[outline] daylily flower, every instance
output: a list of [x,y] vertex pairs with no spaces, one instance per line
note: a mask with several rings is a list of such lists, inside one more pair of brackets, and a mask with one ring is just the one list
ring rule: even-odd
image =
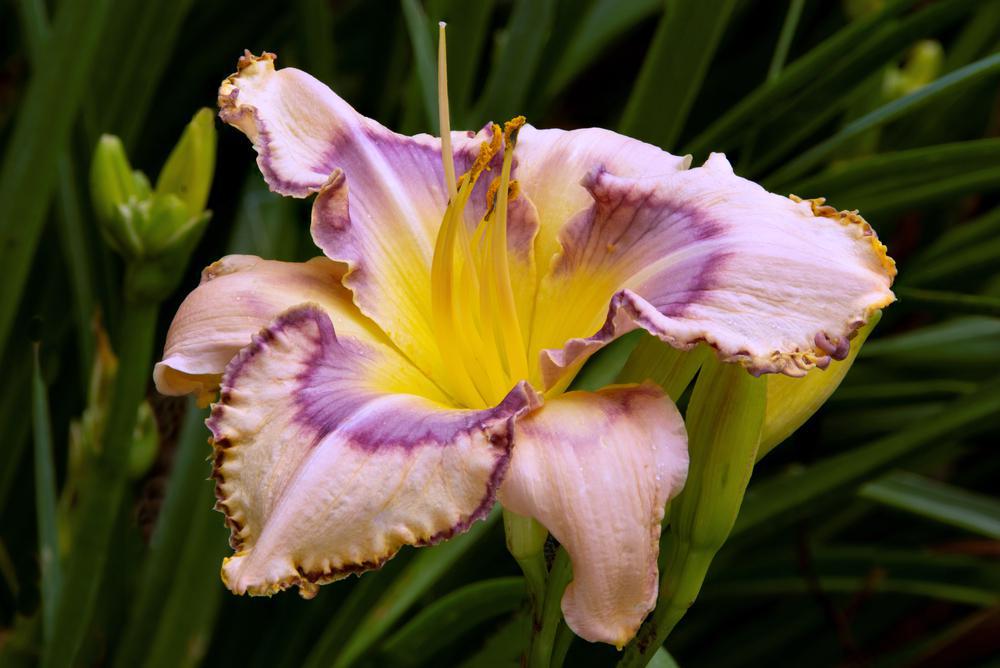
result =
[[180,305],[154,378],[163,394],[222,392],[207,422],[214,442],[218,505],[231,529],[235,554],[225,560],[221,576],[234,593],[269,594],[296,585],[308,596],[321,584],[378,567],[405,545],[430,545],[464,531],[499,501],[512,512],[537,519],[568,549],[574,576],[561,601],[566,621],[584,639],[624,645],[656,601],[658,540],[666,502],[681,490],[687,471],[686,433],[680,414],[661,389],[651,384],[615,386],[596,392],[566,392],[572,377],[590,355],[617,337],[640,327],[682,350],[707,342],[724,361],[740,364],[750,372],[800,376],[847,354],[849,340],[874,311],[890,303],[894,265],[872,230],[858,215],[772,194],[735,174],[724,156],[715,153],[700,167],[645,143],[601,129],[538,130],[520,120],[470,133],[443,131],[444,138],[400,135],[361,115],[322,83],[296,68],[275,69],[273,54],[246,55],[219,90],[220,116],[249,136],[270,189],[295,198],[316,194],[310,232],[324,256],[299,264],[230,255],[206,269],[200,286]]

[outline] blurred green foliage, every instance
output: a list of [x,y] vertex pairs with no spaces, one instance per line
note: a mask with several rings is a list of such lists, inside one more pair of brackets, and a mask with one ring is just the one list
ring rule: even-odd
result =
[[[171,263],[184,276],[162,304],[137,305],[127,289],[128,266],[103,242],[86,185],[99,135],[116,134],[136,169],[157,174],[195,110],[214,105],[215,89],[243,49],[268,50],[322,78],[358,109],[401,132],[435,131],[433,51],[438,20],[448,20],[453,127],[476,127],[523,112],[535,126],[610,126],[702,161],[711,150],[727,152],[740,173],[777,190],[862,210],[899,262],[898,294],[838,391],[813,419],[758,464],[728,540],[711,561],[699,599],[665,642],[667,653],[629,648],[657,665],[977,665],[1000,652],[999,452],[1000,409],[1000,3],[996,0],[885,0],[878,2],[735,0],[296,0],[286,3],[96,0],[13,0],[0,5],[0,318],[0,665],[23,665],[373,665],[517,666],[529,623],[526,588],[495,516],[455,542],[402,553],[380,572],[330,585],[310,602],[289,594],[254,600],[228,595],[217,575],[228,537],[213,502],[201,410],[154,394],[148,378],[170,317],[205,265],[227,252],[249,252],[276,259],[303,259],[317,253],[308,238],[308,206],[267,193],[243,136],[221,128],[208,227],[192,257]],[[544,620],[553,665],[607,666],[623,655],[576,639],[551,613]],[[579,382],[613,380],[637,341],[633,337],[590,363]],[[156,419],[155,439],[134,417],[147,399]],[[565,557],[556,553],[549,588],[566,585]],[[115,452],[103,448],[105,430],[121,435]]]

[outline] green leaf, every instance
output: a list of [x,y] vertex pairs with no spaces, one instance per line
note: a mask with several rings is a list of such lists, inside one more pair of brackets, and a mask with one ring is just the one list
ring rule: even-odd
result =
[[780,77],[757,88],[684,147],[682,152],[705,156],[710,150],[721,150],[735,146],[739,138],[757,129],[757,119],[766,118],[775,123],[788,110],[802,110],[813,105],[824,109],[830,106],[829,90],[843,96],[846,88],[857,84],[916,40],[944,28],[952,21],[960,17],[976,4],[975,0],[958,0],[930,5],[903,18],[897,18],[915,4],[917,0],[896,0],[886,4],[880,11],[852,22],[784,69]]
[[779,77],[785,66],[788,53],[804,7],[804,0],[790,0],[789,6],[768,70],[767,81],[774,81]]
[[67,561],[67,571],[56,614],[54,637],[60,641],[46,646],[42,664],[45,668],[75,665],[94,611],[101,582],[100,576],[107,562],[117,512],[126,497],[128,455],[139,404],[145,395],[152,355],[157,309],[153,304],[131,304],[125,311],[117,346],[119,365],[99,460],[80,496],[78,520],[73,533],[73,557]]
[[567,41],[566,49],[560,51],[558,58],[547,81],[544,96],[547,100],[556,97],[578,75],[591,65],[612,42],[663,7],[663,0],[635,0],[627,3],[616,0],[597,0],[584,8],[584,13],[572,35]]
[[[153,621],[155,632],[151,638],[146,638],[146,667],[151,668],[194,668],[201,665],[213,637],[215,622],[224,596],[228,596],[219,578],[219,564],[229,552],[226,532],[212,506],[215,500],[214,481],[205,479],[205,464],[199,460],[193,470],[179,473],[189,477],[197,476],[194,498],[195,504],[190,514],[185,517],[186,531],[178,560],[172,564],[170,584],[161,608]],[[122,661],[123,666],[131,665]]]
[[902,287],[896,289],[902,307],[914,307],[934,312],[1000,316],[1000,298],[945,291]]
[[961,430],[981,430],[989,427],[1000,411],[1000,384],[995,383],[984,387],[971,396],[958,399],[942,412],[911,421],[909,427],[899,430],[868,445],[827,458],[803,470],[775,477],[754,485],[748,492],[739,517],[733,529],[734,536],[774,523],[780,518],[786,521],[795,517],[812,502],[834,498],[844,488],[858,484],[866,478],[888,467],[921,448],[953,437]]
[[441,12],[441,19],[447,21],[448,43],[448,74],[450,106],[452,117],[452,126],[456,128],[471,127],[475,125],[474,119],[470,118],[471,97],[482,56],[483,47],[490,32],[490,26],[495,0],[479,0],[471,3],[466,0],[447,0]]
[[486,534],[499,517],[499,513],[496,509],[483,521],[475,523],[469,531],[448,541],[432,547],[421,549],[382,595],[378,601],[364,616],[338,654],[333,666],[345,668],[352,665],[376,643],[394,623],[414,605],[416,601],[434,585],[474,545]]
[[[912,275],[930,267],[936,267],[941,260],[945,260],[952,252],[964,249],[968,251],[970,247],[977,247],[997,237],[1000,232],[1000,206],[995,208],[971,221],[960,224],[946,231],[932,243],[922,250],[919,256],[909,263],[905,278],[908,282],[915,280]],[[938,262],[930,261],[937,258]]]
[[[166,494],[155,526],[126,625],[121,632],[114,665],[121,668],[142,665],[149,656],[151,641],[160,625],[164,607],[171,594],[175,579],[184,577],[179,569],[191,529],[192,519],[209,510],[213,502],[202,492],[209,467],[205,463],[205,420],[208,411],[197,409],[192,399],[188,405],[178,438],[176,452]],[[217,564],[209,568],[217,578]]]
[[428,660],[438,651],[472,628],[485,621],[514,611],[523,605],[526,599],[526,591],[523,577],[505,577],[484,580],[467,585],[442,597],[424,609],[404,626],[386,640],[380,653],[381,659],[393,666],[417,666]]
[[828,593],[842,592],[855,594],[861,591],[899,593],[933,598],[975,606],[991,606],[1000,601],[1000,570],[995,563],[976,557],[864,547],[822,547],[810,551],[809,564],[818,581],[812,583],[795,572],[801,568],[798,555],[770,554],[754,563],[731,567],[724,576],[715,579],[705,592],[706,598],[741,596],[785,596],[789,594],[815,595],[815,586]]
[[459,668],[523,668],[521,658],[525,650],[525,640],[530,637],[531,623],[530,615],[525,614],[516,616],[497,630],[493,635],[488,638],[481,649],[470,656],[461,664]]
[[491,64],[490,73],[483,95],[476,107],[476,117],[482,121],[490,119],[502,122],[523,112],[527,102],[533,77],[539,65],[545,44],[552,29],[555,12],[555,0],[515,0],[511,17],[501,38],[497,56]]
[[675,146],[735,5],[735,0],[678,0],[668,2],[619,125],[621,132],[661,146],[669,151]]
[[982,535],[1000,541],[1000,501],[991,497],[971,492],[915,474],[906,472],[894,472],[861,486],[858,493],[861,497]]
[[660,647],[653,656],[648,665],[652,668],[680,668],[678,663],[673,658],[663,647]]
[[43,634],[47,642],[53,642],[55,614],[62,584],[62,572],[59,547],[55,473],[53,459],[52,430],[46,385],[42,376],[37,343],[34,348],[34,364],[32,380],[32,407],[34,442],[35,497],[41,578]]
[[438,114],[437,93],[437,82],[435,50],[431,42],[430,24],[420,4],[415,0],[401,0],[404,18],[411,43],[427,123],[433,134],[440,134]]
[[0,174],[0,264],[4,268],[5,278],[0,287],[0,352],[5,348],[35,252],[58,174],[57,164],[84,96],[109,11],[110,0],[68,0],[60,3],[49,41],[53,46],[37,66],[24,94],[16,122],[8,139]]
[[894,120],[920,109],[939,98],[957,95],[964,88],[976,82],[996,76],[1000,69],[1000,52],[954,71],[904,97],[892,101],[846,125],[838,133],[805,152],[786,164],[769,178],[768,182],[772,184],[783,184],[798,177],[834,154],[838,150],[857,138]]
[[1000,187],[1000,139],[983,139],[887,153],[840,163],[827,172],[794,184],[785,190],[807,197],[824,196],[835,206],[860,210],[866,213],[916,207],[921,204],[940,200],[978,190]]
[[910,364],[925,364],[948,365],[956,364],[979,365],[1000,359],[1000,318],[969,316],[931,325],[902,334],[872,342],[864,348],[864,359],[883,359]]

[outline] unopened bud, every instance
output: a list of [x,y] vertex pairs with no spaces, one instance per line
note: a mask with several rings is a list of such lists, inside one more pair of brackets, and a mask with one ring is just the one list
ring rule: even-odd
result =
[[216,147],[216,133],[214,123],[214,114],[206,107],[196,113],[185,129],[180,139],[168,158],[157,180],[155,193],[159,196],[175,195],[187,209],[189,216],[197,216],[201,214],[206,205],[214,174]]

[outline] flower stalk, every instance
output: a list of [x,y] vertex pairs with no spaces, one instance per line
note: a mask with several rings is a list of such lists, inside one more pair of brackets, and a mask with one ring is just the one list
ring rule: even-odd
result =
[[105,239],[126,261],[122,319],[117,334],[118,365],[100,445],[80,495],[81,505],[72,538],[74,558],[69,562],[65,582],[57,602],[51,636],[61,641],[48,644],[41,664],[47,668],[76,665],[102,582],[93,574],[104,573],[117,515],[108,509],[119,508],[126,493],[137,420],[146,392],[152,357],[159,303],[178,285],[190,254],[211,214],[204,209],[214,170],[215,140],[214,122],[211,112],[202,109],[189,124],[162,171],[155,191],[151,191],[144,175],[132,171],[119,139],[102,137],[95,152],[91,175],[92,199]]

